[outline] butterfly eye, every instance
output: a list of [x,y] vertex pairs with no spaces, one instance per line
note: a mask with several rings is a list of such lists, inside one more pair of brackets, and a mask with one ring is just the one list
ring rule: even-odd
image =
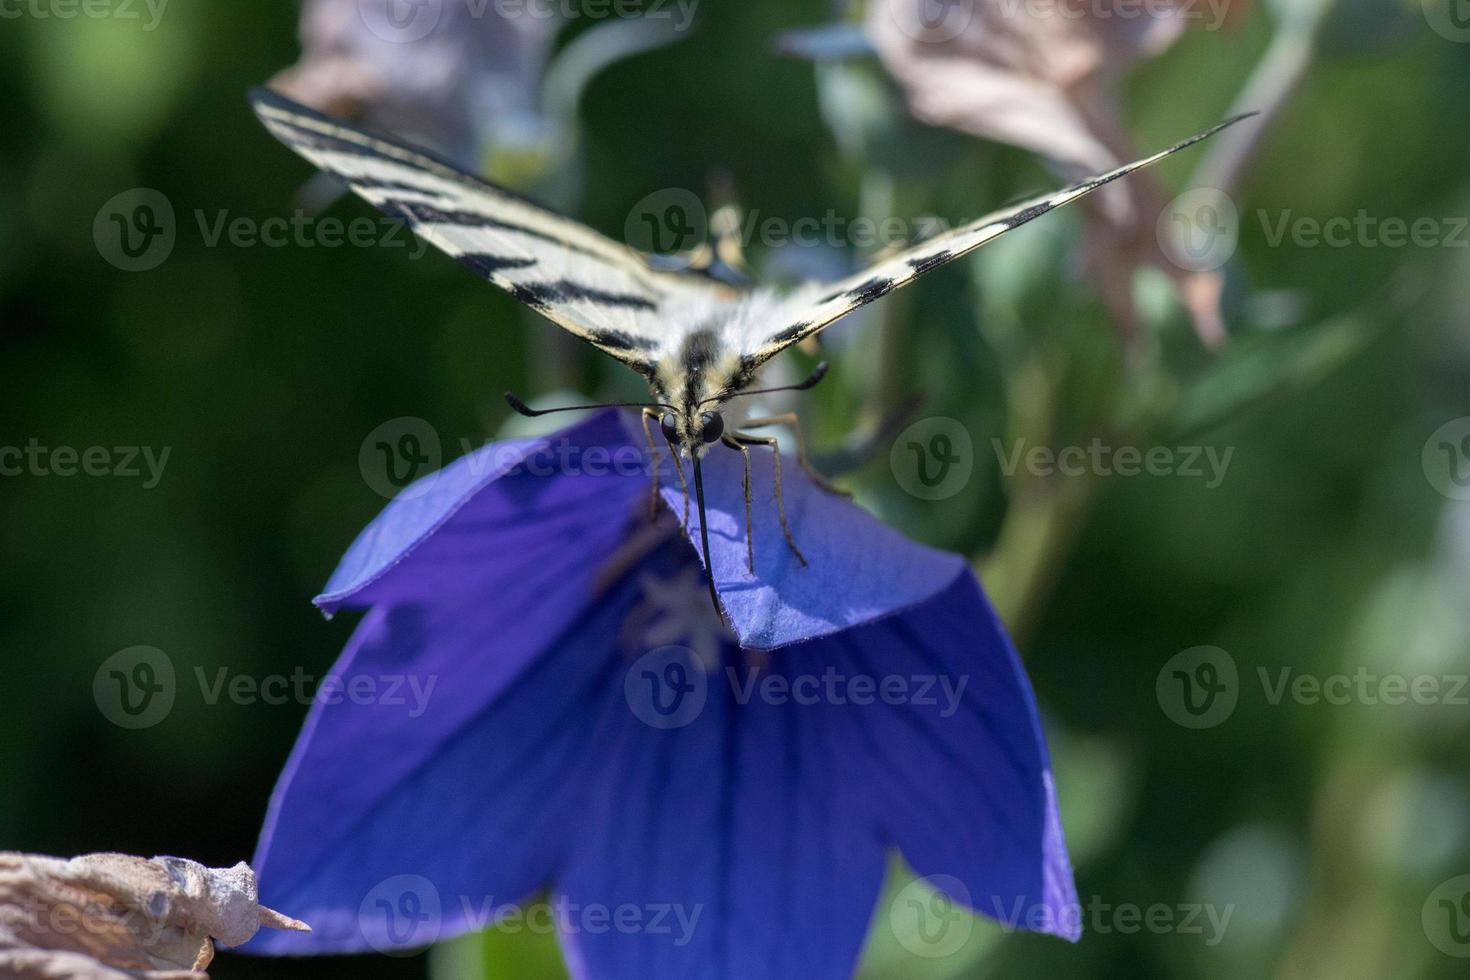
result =
[[711,444],[719,440],[724,432],[724,423],[722,415],[718,412],[702,412],[701,419],[701,438],[704,443]]
[[662,415],[660,421],[660,426],[663,434],[667,441],[672,444],[677,443],[679,438],[677,422],[677,419],[674,413],[670,412]]

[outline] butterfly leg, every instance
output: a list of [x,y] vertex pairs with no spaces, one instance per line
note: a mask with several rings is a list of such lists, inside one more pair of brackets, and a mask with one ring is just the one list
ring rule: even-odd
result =
[[762,445],[770,447],[773,451],[774,479],[775,497],[780,524],[788,546],[803,567],[807,566],[808,562],[797,545],[790,529],[784,509],[781,470],[781,458],[778,439],[773,436],[754,436],[742,433],[736,433],[734,439],[744,446]]
[[804,434],[798,417],[794,412],[780,415],[747,420],[741,428],[750,429],[784,425],[791,429],[796,441],[798,462],[806,473],[819,488],[838,496],[851,497],[851,493],[838,488],[812,466],[809,459]]
[[641,413],[641,421],[649,449],[652,467],[652,474],[650,487],[649,514],[650,522],[656,522],[660,490],[661,457],[650,426],[650,421],[657,416],[651,408],[644,408]]
[[743,457],[744,469],[743,485],[746,529],[748,572],[753,575],[755,571],[753,543],[752,500],[751,482],[752,464],[749,448],[730,436],[725,434],[721,440],[724,445],[741,453]]
[[[650,427],[650,421],[658,418],[658,413],[648,407],[641,412],[641,420],[651,456],[653,468],[650,498],[650,520],[656,521],[660,487],[661,458],[654,436]],[[683,525],[688,527],[690,517],[690,496],[688,484],[677,452],[670,447],[670,455],[678,477],[682,492],[684,505]]]

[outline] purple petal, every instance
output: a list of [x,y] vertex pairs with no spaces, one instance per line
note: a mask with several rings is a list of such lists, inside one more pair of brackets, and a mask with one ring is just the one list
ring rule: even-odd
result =
[[937,598],[910,613],[829,640],[857,673],[908,679],[915,694],[933,678],[928,694],[932,707],[915,704],[845,714],[835,740],[848,747],[849,779],[864,787],[853,803],[883,828],[883,837],[897,846],[911,867],[921,876],[958,879],[968,894],[956,897],[1009,927],[1034,929],[1076,940],[1080,934],[1075,888],[1059,816],[1047,750],[1030,684],[1009,638],[972,574],[966,574]]
[[[408,703],[316,703],[275,794],[255,860],[264,900],[297,910],[314,926],[311,934],[262,933],[248,948],[263,953],[392,952],[414,948],[486,925],[492,913],[545,887],[574,828],[570,813],[580,812],[602,752],[586,738],[620,665],[609,643],[628,611],[627,586],[603,604],[582,609],[563,632],[544,632],[541,607],[501,603],[489,592],[461,602],[375,608],[364,620],[334,673],[350,686],[352,678],[405,676],[430,692],[427,700],[404,688]],[[575,566],[537,568],[535,586],[546,598],[515,597],[553,605],[585,587]]]
[[[317,603],[327,611],[385,601],[417,600],[476,586],[487,576],[498,576],[497,556],[608,541],[603,531],[626,531],[625,517],[649,482],[643,441],[635,423],[614,413],[603,413],[550,437],[491,445],[410,486],[358,537]],[[810,566],[802,567],[785,541],[775,503],[772,452],[760,446],[752,450],[753,523],[756,575],[748,573],[741,454],[717,445],[703,462],[717,588],[741,644],[749,649],[774,649],[879,619],[923,602],[951,584],[966,566],[961,557],[911,542],[844,498],[822,491],[791,458],[783,458],[782,475],[787,521]],[[661,454],[663,498],[676,515],[683,515],[683,495],[666,451]],[[698,553],[698,516],[692,511],[689,539]],[[600,562],[607,550],[582,549],[587,561]]]
[[[817,487],[793,458],[783,457],[781,470],[786,517],[795,541],[809,564],[804,568],[786,543],[775,502],[773,453],[762,446],[751,449],[755,575],[748,572],[741,454],[715,445],[702,462],[710,530],[710,556],[720,597],[742,647],[769,650],[833,633],[905,610],[929,599],[953,583],[967,566],[961,557],[909,541],[848,500]],[[661,487],[665,502],[677,515],[683,512],[683,495],[676,482],[666,479]],[[688,537],[699,552],[698,513],[692,510]]]
[[[379,947],[390,938],[372,931],[385,927],[343,897],[365,901],[374,887],[407,869],[469,897],[493,893],[499,902],[515,902],[543,882],[550,862],[523,838],[538,833],[543,809],[535,777],[523,768],[532,756],[561,761],[575,727],[567,724],[556,745],[515,740],[545,728],[507,715],[540,711],[534,700],[518,699],[499,711],[505,693],[520,686],[556,637],[585,616],[595,597],[594,578],[625,537],[637,503],[647,499],[644,475],[592,475],[603,466],[575,449],[600,445],[620,423],[605,415],[548,439],[490,448],[409,489],[359,538],[320,603],[326,608],[376,603],[324,684],[335,704],[319,696],[275,792],[254,866],[273,899],[311,915],[315,933],[303,942],[262,938],[256,949],[346,951]],[[580,477],[541,477],[536,454],[554,447],[557,461],[577,460]],[[592,631],[562,652],[595,664],[606,660],[607,644]],[[459,852],[459,834],[471,834],[479,849],[471,860]],[[467,913],[445,909],[442,929],[457,928]],[[497,794],[495,807],[484,806],[485,792]]]
[[[980,911],[1008,924],[1076,937],[1076,901],[1036,714],[1025,675],[973,577],[965,575],[937,597],[901,615],[775,654],[754,674],[732,649],[725,670],[692,682],[697,714],[686,726],[666,731],[604,709],[590,740],[605,753],[558,885],[567,954],[575,977],[593,980],[678,976],[829,980],[851,976],[878,892],[887,848],[897,846],[914,868]],[[593,928],[591,912],[631,909],[626,929]],[[628,670],[670,696],[661,669],[638,662]],[[907,909],[878,909],[879,929]]]
[[630,444],[616,413],[602,413],[548,437],[491,444],[406,488],[356,539],[316,603],[330,614],[347,605],[363,607],[382,602],[422,601],[452,595],[512,588],[527,569],[540,567],[541,559],[564,560],[575,554],[592,571],[625,535],[635,497],[648,491],[644,452]]

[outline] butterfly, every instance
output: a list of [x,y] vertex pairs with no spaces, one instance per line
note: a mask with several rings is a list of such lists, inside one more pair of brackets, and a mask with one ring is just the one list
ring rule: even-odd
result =
[[811,283],[789,291],[734,286],[724,277],[679,269],[455,167],[432,152],[322,114],[264,88],[249,93],[253,108],[270,133],[310,162],[345,182],[356,194],[539,314],[644,376],[653,401],[535,411],[511,394],[506,397],[514,410],[532,416],[591,407],[639,407],[651,451],[659,456],[649,423],[656,421],[673,457],[688,502],[681,458],[691,460],[706,567],[710,560],[700,459],[717,443],[744,454],[747,518],[749,513],[751,448],[766,447],[773,451],[777,510],[788,545],[804,565],[805,561],[786,521],[781,495],[779,440],[754,431],[788,424],[797,435],[798,461],[821,485],[831,488],[809,466],[794,415],[745,419],[738,425],[726,425],[727,404],[737,397],[813,388],[827,371],[823,363],[802,383],[780,388],[756,388],[758,372],[771,359],[867,305],[1020,226],[1198,142],[1247,117],[1240,115],[1142,160],[986,216],[885,258],[857,275],[833,284]]

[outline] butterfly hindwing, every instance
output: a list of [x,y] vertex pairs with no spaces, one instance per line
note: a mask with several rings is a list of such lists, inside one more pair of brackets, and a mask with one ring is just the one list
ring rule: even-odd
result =
[[272,134],[313,164],[345,181],[353,191],[384,213],[404,221],[419,236],[562,327],[641,372],[650,373],[676,322],[687,320],[691,310],[715,310],[735,297],[734,291],[708,280],[656,270],[644,255],[581,224],[462,171],[432,153],[333,119],[265,89],[251,92],[251,105]]

